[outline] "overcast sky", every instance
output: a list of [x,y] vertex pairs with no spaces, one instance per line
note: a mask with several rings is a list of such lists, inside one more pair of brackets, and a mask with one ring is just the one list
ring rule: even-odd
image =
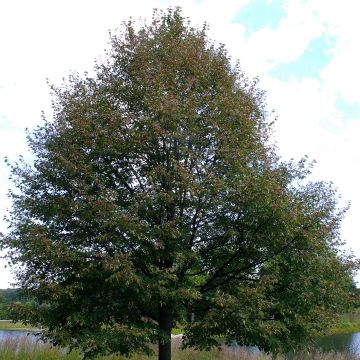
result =
[[[353,0],[331,1],[325,0],[202,0],[193,1],[137,0],[69,0],[1,0],[0,5],[0,213],[1,220],[11,205],[5,194],[11,185],[8,180],[9,172],[2,159],[6,156],[15,161],[21,153],[29,158],[24,129],[31,129],[41,122],[41,110],[51,119],[49,90],[45,79],[57,84],[72,71],[84,72],[93,68],[94,60],[102,56],[107,45],[109,31],[120,27],[122,21],[129,17],[150,19],[154,7],[165,9],[169,6],[181,6],[185,15],[191,18],[194,25],[210,24],[209,36],[217,42],[224,43],[233,59],[239,59],[243,70],[251,77],[259,76],[261,88],[267,91],[267,102],[278,118],[274,130],[273,139],[284,159],[298,158],[307,155],[318,162],[314,170],[314,178],[333,182],[342,196],[343,205],[351,200],[351,206],[343,223],[342,236],[356,255],[360,258],[360,242],[358,238],[358,224],[360,213],[359,167],[360,163],[360,81],[359,16],[360,2]],[[4,263],[0,261],[0,288],[8,287],[11,280],[9,269],[2,268]],[[6,232],[6,224],[0,220],[0,231]]]

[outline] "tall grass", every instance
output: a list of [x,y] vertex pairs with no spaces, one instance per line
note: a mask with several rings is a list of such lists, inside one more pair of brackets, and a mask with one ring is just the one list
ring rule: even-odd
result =
[[60,359],[69,360],[81,360],[80,352],[73,352],[69,353],[64,349],[54,347],[38,342],[31,340],[28,338],[24,338],[20,339],[7,339],[0,342],[0,359],[3,360],[62,360]]
[[[77,351],[68,352],[64,349],[49,346],[50,345],[37,342],[32,339],[26,337],[21,339],[7,339],[0,342],[0,360],[82,360],[81,352]],[[180,339],[175,339],[172,344],[173,350],[173,360],[272,360],[271,355],[259,352],[250,352],[240,348],[224,348],[221,350],[213,350],[210,352],[201,352],[191,349],[180,350]],[[294,360],[359,360],[360,358],[352,353],[342,353],[332,352],[324,353],[317,351],[316,352],[296,354],[292,356],[278,356],[276,360],[285,360],[289,359]],[[136,354],[129,358],[122,356],[111,355],[97,358],[99,360],[156,360],[157,356],[148,357],[140,354]]]

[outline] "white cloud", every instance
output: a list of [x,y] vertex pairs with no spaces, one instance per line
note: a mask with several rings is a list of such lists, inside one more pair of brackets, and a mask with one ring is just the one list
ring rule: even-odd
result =
[[261,58],[267,61],[267,67],[276,65],[280,63],[285,63],[294,61],[304,52],[310,42],[314,39],[322,35],[323,31],[323,25],[317,21],[315,14],[306,7],[300,7],[296,2],[290,2],[286,8],[287,12],[287,16],[281,20],[277,29],[267,28],[261,29],[252,35],[249,40],[249,50],[253,48],[252,57],[254,53],[261,54]]
[[[352,205],[343,223],[342,234],[348,245],[354,249],[356,254],[360,257],[360,244],[357,233],[357,219],[360,214],[360,190],[358,186],[360,174],[358,168],[360,157],[360,144],[358,140],[360,132],[360,119],[354,118],[335,106],[338,95],[347,102],[360,103],[360,93],[357,89],[360,79],[358,68],[360,57],[358,38],[360,27],[357,16],[360,6],[353,2],[304,1],[290,0],[287,6],[287,15],[280,23],[277,29],[265,28],[250,36],[245,45],[251,55],[245,58],[248,64],[254,59],[253,63],[248,67],[259,67],[258,72],[261,76],[261,84],[268,92],[268,100],[270,107],[275,109],[279,119],[275,128],[275,137],[282,155],[287,158],[298,158],[306,154],[317,160],[313,178],[332,181],[342,195],[343,206],[351,199]],[[320,36],[330,40],[330,50],[331,58],[329,64],[319,72],[318,78],[283,81],[270,77],[267,73],[273,64],[295,61],[303,53],[310,42]]]
[[318,15],[320,21],[324,24],[327,33],[336,40],[333,50],[333,60],[322,73],[322,78],[328,88],[340,95],[345,100],[351,102],[360,102],[360,93],[358,90],[358,85],[360,81],[360,73],[358,70],[358,65],[360,61],[360,52],[358,36],[360,29],[359,17],[360,7],[360,3],[349,0],[338,2],[332,2],[321,0],[310,2],[308,3]]

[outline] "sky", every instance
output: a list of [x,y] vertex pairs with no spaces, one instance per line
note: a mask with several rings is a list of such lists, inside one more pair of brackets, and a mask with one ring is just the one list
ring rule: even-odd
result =
[[[108,44],[109,32],[121,27],[121,23],[131,17],[135,19],[150,19],[154,8],[182,7],[184,15],[189,17],[195,26],[201,26],[205,21],[209,27],[209,37],[217,43],[223,43],[234,61],[239,59],[241,67],[250,78],[259,77],[259,87],[267,92],[267,104],[277,118],[271,139],[277,146],[282,159],[299,159],[306,155],[317,162],[311,179],[332,181],[342,197],[341,206],[351,201],[351,206],[344,219],[341,234],[346,243],[346,249],[352,249],[356,256],[360,258],[360,245],[357,222],[360,216],[360,139],[360,92],[357,87],[360,82],[360,52],[358,36],[360,29],[358,18],[360,3],[354,0],[331,1],[325,0],[200,0],[169,1],[165,0],[14,0],[10,1],[2,0],[0,6],[0,232],[6,232],[7,225],[2,219],[11,205],[6,192],[12,186],[8,179],[9,170],[2,159],[6,156],[14,162],[20,154],[30,161],[32,157],[27,148],[25,128],[34,129],[41,121],[41,111],[51,120],[51,99],[47,82],[58,84],[72,72],[82,73],[93,69],[94,59],[101,59]],[[4,267],[5,262],[0,259],[0,288],[9,287],[12,280],[10,269]]]

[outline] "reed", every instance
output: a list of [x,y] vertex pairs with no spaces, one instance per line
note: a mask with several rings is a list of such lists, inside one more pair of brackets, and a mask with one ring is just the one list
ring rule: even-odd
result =
[[[73,351],[69,352],[65,349],[60,348],[37,342],[26,337],[21,339],[7,339],[0,342],[0,360],[81,360],[82,358],[80,351]],[[273,360],[271,355],[260,352],[250,352],[241,348],[224,348],[220,350],[215,349],[209,352],[203,351],[202,352],[191,349],[182,350],[180,347],[180,339],[173,342],[173,360]],[[300,353],[289,356],[279,355],[275,360],[358,360],[360,359],[355,353],[325,352],[316,351],[307,353]],[[156,360],[156,355],[149,357],[140,354],[136,354],[131,357],[113,355],[98,357],[97,360]]]

